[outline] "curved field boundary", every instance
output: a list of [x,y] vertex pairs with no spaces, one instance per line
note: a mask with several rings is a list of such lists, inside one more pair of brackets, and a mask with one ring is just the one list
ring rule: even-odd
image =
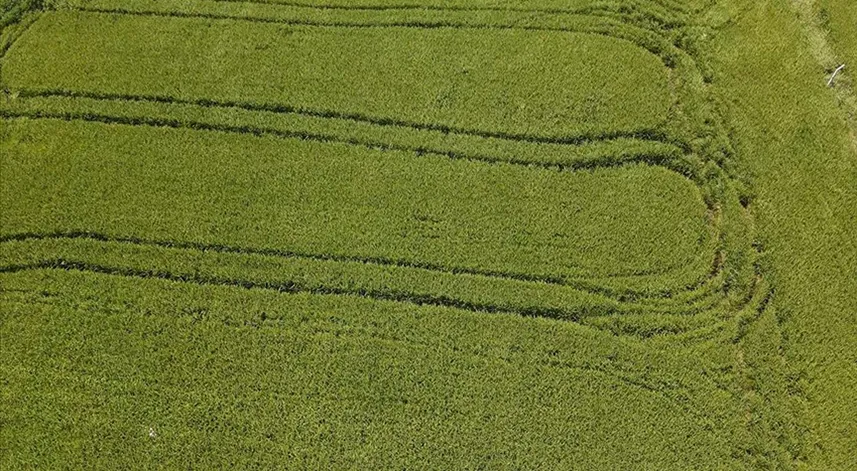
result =
[[[426,133],[457,134],[482,139],[496,139],[540,145],[580,146],[610,139],[635,138],[678,146],[685,158],[657,158],[646,163],[670,167],[671,162],[680,162],[679,173],[695,180],[700,185],[711,185],[710,176],[702,176],[702,163],[686,164],[688,156],[698,153],[696,146],[689,142],[691,137],[673,137],[663,130],[653,134],[625,136],[591,136],[587,139],[544,141],[539,137],[475,132],[436,125],[369,119],[361,115],[338,115],[322,111],[291,109],[278,105],[231,102],[218,102],[206,99],[190,100],[175,100],[169,97],[147,96],[104,95],[66,90],[24,90],[21,96],[25,98],[66,98],[126,102],[146,102],[204,107],[227,107],[256,112],[292,114],[301,114],[316,118],[345,120],[368,125],[403,127]],[[679,83],[696,80],[699,75],[691,59],[662,36],[643,32],[625,24],[618,24],[602,19],[600,25],[587,24],[582,30],[572,30],[568,26],[492,25],[452,24],[448,22],[414,21],[380,24],[339,22],[345,27],[445,27],[531,29],[601,34],[626,40],[661,57],[667,67],[676,70]],[[326,140],[331,136],[308,133],[231,127],[189,122],[169,118],[163,119],[115,117],[84,112],[70,112],[54,113],[38,111],[19,112],[2,111],[8,117],[51,118],[70,120],[85,120],[116,124],[147,125],[274,135],[290,138]],[[671,304],[670,299],[674,297],[677,305],[679,300],[697,299],[702,301],[689,309],[690,313],[704,312],[719,304],[723,297],[725,258],[719,248],[714,257],[713,267],[705,279],[681,292],[671,290],[660,293],[662,299],[649,300],[658,305]],[[115,10],[76,8],[81,11],[90,11],[95,13],[190,17],[216,19],[256,21],[315,26],[341,26],[330,22],[310,22],[300,19],[287,20],[272,18],[240,17],[207,13]],[[383,142],[358,142],[348,139],[349,144],[367,145],[375,148],[412,151],[417,154],[432,153],[460,159],[462,154],[420,147],[399,149]],[[620,303],[630,303],[639,298],[639,293],[624,292],[579,284],[577,288],[607,296],[616,296]],[[602,163],[571,164],[566,168],[575,169],[596,168],[606,164]],[[523,281],[550,284],[559,280],[540,279]],[[479,160],[501,162],[506,160],[479,155]],[[719,197],[709,202],[711,209],[720,208]],[[547,310],[547,317],[557,317],[558,311]],[[686,91],[678,90],[679,96],[687,99]],[[534,163],[521,161],[515,163],[529,166]],[[677,106],[681,106],[682,98],[677,98]],[[644,311],[638,311],[638,315],[645,315]],[[614,314],[622,309],[609,311]],[[722,176],[714,178],[720,182]]]
[[233,108],[249,111],[257,111],[345,121],[356,123],[395,128],[402,128],[419,131],[431,131],[445,134],[539,144],[556,144],[577,146],[595,142],[623,139],[630,139],[663,143],[678,147],[683,151],[676,142],[671,141],[666,133],[653,129],[634,132],[623,132],[603,133],[565,138],[554,138],[531,135],[483,131],[459,128],[438,124],[413,122],[388,118],[379,118],[360,114],[302,108],[276,103],[252,102],[208,99],[204,98],[190,99],[158,95],[126,94],[106,93],[57,89],[49,90],[16,89],[15,93],[22,98],[47,98],[51,97],[70,98],[85,98],[108,101],[145,102],[178,105],[192,105],[207,108]]
[[[140,119],[152,118],[152,125],[196,128],[208,130],[230,131],[256,135],[271,134],[279,137],[345,143],[386,150],[398,150],[423,154],[441,155],[455,159],[538,167],[572,171],[640,163],[663,166],[691,180],[699,179],[691,165],[683,160],[685,150],[661,135],[645,133],[622,133],[578,140],[552,139],[455,131],[441,126],[425,126],[391,123],[384,121],[355,119],[348,117],[333,117],[329,113],[311,112],[273,103],[256,103],[206,99],[186,99],[157,95],[135,95],[83,92],[68,90],[38,90],[22,89],[16,91],[10,103],[0,106],[0,111],[8,117],[56,118],[60,119],[64,116],[86,118],[97,121],[114,117],[117,124],[133,124],[130,113],[122,113],[118,108],[105,112],[91,105],[101,102],[120,104],[124,107],[140,104],[162,104],[174,109],[179,107],[221,111],[228,110],[279,115],[296,115],[302,117],[332,119],[382,128],[382,133],[389,133],[388,127],[398,128],[417,141],[420,134],[431,133],[435,136],[469,138],[468,143],[489,141],[492,147],[504,145],[527,151],[532,157],[499,156],[496,151],[492,153],[476,154],[451,148],[430,147],[426,145],[397,143],[393,139],[372,141],[329,134],[278,128],[274,126],[238,126],[206,129],[202,121],[187,121],[183,127],[179,118],[158,121],[158,117],[138,115]],[[49,103],[40,102],[33,107],[28,106],[28,99],[56,99],[73,99],[57,103],[57,107],[43,106]],[[617,143],[611,152],[594,148],[593,144],[605,145],[611,142]],[[620,146],[636,145],[641,151],[622,154]],[[536,153],[545,153],[546,145],[552,145],[549,152],[555,158],[541,159]],[[72,105],[74,111],[63,111],[64,105]],[[564,152],[575,157],[563,158],[559,155]],[[598,155],[599,159],[588,159],[586,155]]]
[[21,18],[1,29],[0,30],[0,62],[9,49],[19,37],[23,35],[38,18],[38,13],[26,13]]
[[327,1],[316,2],[308,1],[304,2],[284,0],[211,0],[217,3],[230,3],[264,5],[298,8],[308,8],[325,10],[370,11],[424,10],[450,12],[450,11],[475,13],[484,12],[506,12],[540,14],[586,14],[615,17],[640,24],[651,23],[663,28],[674,28],[688,24],[690,20],[685,13],[663,4],[658,0],[647,1],[628,0],[620,4],[595,0],[584,2],[578,8],[558,7],[528,7],[477,5],[421,5],[398,3],[386,4],[382,2],[357,5],[340,4]]
[[371,28],[466,29],[475,30],[510,30],[583,33],[610,37],[623,40],[644,49],[661,58],[667,68],[675,68],[678,63],[684,61],[686,53],[674,45],[672,41],[659,32],[640,27],[615,18],[595,14],[573,13],[560,17],[523,15],[515,11],[507,11],[508,15],[496,18],[487,18],[456,15],[444,17],[438,13],[457,13],[457,11],[445,9],[434,10],[416,9],[408,12],[403,16],[388,16],[382,11],[366,17],[356,17],[347,10],[339,17],[324,16],[317,18],[307,16],[305,12],[293,12],[277,10],[255,14],[247,12],[236,13],[221,11],[215,4],[199,9],[190,8],[184,3],[170,4],[159,3],[125,5],[108,2],[102,6],[98,3],[64,7],[57,12],[75,11],[83,13],[125,15],[154,17],[233,21],[291,26],[343,28]]
[[[520,354],[532,358],[533,362],[550,369],[573,369],[608,376],[674,402],[679,408],[694,415],[702,427],[711,426],[713,420],[719,420],[717,411],[703,409],[700,403],[713,391],[723,392],[725,398],[732,391],[715,377],[709,377],[699,380],[692,374],[698,371],[699,365],[671,356],[668,360],[673,366],[673,370],[645,368],[647,364],[663,364],[663,353],[647,347],[632,339],[620,339],[592,330],[583,335],[567,336],[551,346],[558,349],[552,351],[536,348],[524,350]],[[454,348],[461,353],[484,358],[499,359],[507,358],[491,351],[486,351],[482,345],[462,345],[453,347],[443,342],[437,342],[385,331],[350,331],[336,330],[337,335],[373,338],[389,341],[418,344],[446,350]],[[52,272],[79,278],[89,275],[96,281],[101,277],[125,278],[120,274],[81,271],[74,268],[61,269],[57,268],[32,269],[34,270],[6,271],[0,269],[0,277],[12,278],[18,275],[42,273],[53,278]],[[129,280],[149,280],[162,286],[168,283],[180,283],[195,286],[216,288],[265,291],[264,289],[214,284],[209,285],[155,278],[136,278],[132,275]],[[446,314],[443,310],[426,306],[419,309],[427,309],[427,314]],[[0,289],[0,296],[11,292]],[[277,322],[275,318],[262,322]],[[291,296],[290,292],[276,295]],[[580,327],[581,330],[591,330],[586,327]],[[704,390],[708,394],[699,394]]]
[[645,301],[615,301],[601,294],[588,293],[572,288],[552,287],[540,282],[500,279],[478,274],[435,272],[423,268],[371,266],[367,263],[334,261],[320,256],[301,259],[295,256],[254,252],[236,248],[116,238],[87,234],[48,236],[30,235],[8,238],[0,244],[5,262],[0,272],[14,272],[41,269],[73,270],[140,278],[156,278],[174,281],[264,289],[282,292],[353,296],[418,305],[435,305],[482,313],[504,313],[530,317],[543,317],[577,322],[611,330],[631,318],[645,321],[644,327],[635,331],[625,324],[623,333],[647,336],[688,333],[717,326],[752,302],[756,288],[737,304],[716,294],[712,299],[702,298],[696,303],[652,304]]
[[[364,13],[370,12],[381,13],[407,13],[422,12],[475,14],[498,13],[528,14],[533,16],[548,15],[591,15],[614,19],[652,29],[673,29],[695,24],[688,11],[675,5],[669,6],[663,0],[627,0],[621,3],[599,0],[577,0],[578,6],[537,7],[508,5],[502,6],[471,4],[473,5],[425,4],[394,2],[367,2],[360,4],[346,4],[329,1],[312,2],[283,0],[201,0],[194,3],[193,7],[199,9],[214,4],[223,4],[244,9],[248,8],[305,11]],[[68,2],[72,6],[85,6],[116,5],[116,0],[101,0],[80,5],[76,2]],[[164,2],[137,2],[151,5]]]
[[[680,161],[672,162],[669,156],[633,155],[613,160],[602,159],[573,161],[566,163],[533,161],[523,158],[516,160],[499,159],[495,157],[454,153],[422,147],[392,145],[387,142],[378,141],[374,142],[340,138],[334,135],[316,134],[272,128],[247,127],[201,121],[187,122],[179,119],[147,116],[118,116],[90,111],[73,112],[33,111],[11,111],[0,109],[0,115],[7,118],[54,119],[69,121],[83,121],[122,125],[162,127],[248,134],[256,136],[268,135],[280,138],[308,140],[326,143],[340,143],[375,149],[401,151],[413,154],[417,157],[433,155],[454,160],[461,160],[492,164],[501,164],[543,168],[564,171],[577,171],[642,164],[661,166],[673,171],[697,184],[687,173],[691,169],[682,167]],[[694,281],[682,281],[680,292],[687,286],[697,286],[718,273],[721,269],[719,260],[712,245],[720,236],[717,223],[712,219],[708,237],[701,243],[700,257],[708,262],[697,261],[691,266],[708,265],[709,269],[704,269],[694,277]],[[635,270],[598,275],[594,273],[588,277],[624,278],[661,276],[686,267],[686,262],[678,265],[656,270]],[[505,274],[509,277],[528,277],[533,280],[557,284],[572,283],[564,277],[534,277],[522,274]],[[634,293],[632,289],[620,290]]]
[[454,28],[547,31],[590,34],[622,40],[648,51],[661,59],[670,72],[675,100],[672,110],[659,129],[651,129],[656,134],[666,134],[673,143],[680,146],[688,146],[714,118],[710,116],[700,116],[700,107],[693,103],[699,100],[700,88],[706,77],[698,68],[693,57],[676,45],[676,39],[666,36],[663,32],[644,29],[613,18],[585,15],[568,15],[557,17],[546,15],[533,16],[513,12],[500,18],[476,16],[459,16],[448,18],[437,18],[437,12],[420,10],[407,11],[402,18],[389,18],[381,12],[365,17],[355,18],[351,11],[343,11],[344,16],[331,17],[327,14],[314,19],[300,13],[281,14],[276,10],[258,15],[242,10],[226,12],[216,8],[217,3],[205,2],[199,5],[151,3],[129,5],[106,2],[65,8],[65,10],[104,14],[189,18],[216,20],[260,22],[299,26],[353,28],[382,28],[391,27],[414,28]]
[[[203,253],[207,252],[301,260],[312,262],[331,262],[351,264],[355,266],[375,266],[381,268],[398,268],[435,273],[439,275],[466,275],[502,281],[510,281],[532,283],[557,288],[568,287],[579,291],[588,292],[623,302],[641,301],[641,302],[661,300],[670,304],[687,300],[680,291],[673,292],[639,293],[629,290],[613,290],[608,288],[595,286],[583,280],[571,280],[518,273],[503,272],[462,267],[452,267],[415,261],[391,259],[378,257],[364,257],[317,253],[298,252],[279,249],[245,247],[205,243],[147,239],[136,237],[125,237],[87,231],[67,231],[44,233],[19,233],[0,236],[0,245],[16,242],[41,243],[48,247],[50,241],[76,241],[110,243],[156,248],[192,250]],[[711,279],[707,279],[704,283],[683,288],[687,295],[698,296],[697,292],[706,293],[711,286]]]

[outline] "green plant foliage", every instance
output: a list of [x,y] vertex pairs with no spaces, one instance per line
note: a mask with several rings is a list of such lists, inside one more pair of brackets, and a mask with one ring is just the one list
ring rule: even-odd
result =
[[[0,2],[0,469],[60,468],[421,469],[855,469],[854,397],[857,248],[857,169],[844,114],[813,56],[818,50],[800,17],[783,2],[646,0],[69,0]],[[833,41],[844,50],[842,6],[822,1]]]
[[131,234],[152,239],[180,234],[182,240],[260,248],[291,249],[300,252],[417,261],[445,267],[570,278],[576,274],[627,274],[668,269],[692,261],[706,236],[705,205],[691,180],[658,166],[638,165],[573,172],[451,159],[447,157],[375,150],[346,144],[307,142],[221,133],[141,127],[115,132],[102,124],[24,121],[11,129],[4,152],[19,177],[3,182],[4,235],[12,233],[84,229],[110,234]]
[[[704,463],[729,453],[729,435],[717,432],[740,416],[728,393],[718,388],[717,359],[661,352],[571,323],[523,322],[517,316],[473,314],[457,310],[312,294],[282,295],[275,291],[209,286],[61,271],[31,271],[2,277],[4,289],[3,355],[21,360],[0,365],[12,388],[4,388],[4,461],[13,468],[24,462],[40,466],[151,467],[216,467],[227,462],[239,467],[392,468],[420,465],[442,468],[573,466],[581,462],[603,467],[620,467],[643,461],[665,468],[679,468],[687,462]],[[686,382],[707,364],[707,380]],[[614,450],[603,446],[604,439],[624,444]],[[619,413],[606,404],[624,404]]]
[[[788,4],[773,2],[734,2],[744,7],[744,16],[722,32],[716,55],[721,73],[720,95],[730,103],[736,148],[756,183],[758,195],[755,210],[758,229],[770,261],[765,272],[776,288],[768,324],[779,329],[755,335],[767,345],[754,361],[763,368],[756,374],[755,385],[768,390],[763,399],[754,399],[758,422],[767,421],[776,424],[778,438],[791,466],[812,469],[853,469],[857,464],[857,454],[853,445],[857,432],[853,419],[857,388],[857,337],[854,332],[857,297],[857,238],[857,160],[842,110],[837,106],[834,91],[827,87],[826,71],[812,60],[806,27]],[[766,458],[759,457],[759,465],[771,466],[767,459],[774,453],[769,449]],[[780,357],[769,354],[776,348]],[[785,419],[790,410],[794,419]],[[742,44],[757,44],[753,49]]]
[[841,58],[841,62],[846,64],[848,75],[852,77],[857,66],[857,20],[857,3],[847,0],[820,0],[815,3],[817,8],[816,12],[820,26],[827,30],[834,44],[835,51]]
[[[671,104],[667,70],[657,56],[613,38],[567,33],[518,30],[477,31],[453,28],[316,27],[180,18],[165,21],[162,17],[57,12],[45,14],[4,65],[4,81],[12,88],[74,91],[258,103],[272,103],[308,113],[380,123],[393,123],[420,128],[465,130],[474,133],[565,140],[652,133],[666,118]],[[94,30],[115,40],[107,42],[86,32]]]

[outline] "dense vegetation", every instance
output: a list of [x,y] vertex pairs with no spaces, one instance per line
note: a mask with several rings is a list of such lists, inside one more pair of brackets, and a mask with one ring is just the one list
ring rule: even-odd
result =
[[857,3],[846,0],[821,0],[814,3],[819,23],[828,33],[831,40],[835,43],[833,47],[837,55],[841,57],[841,63],[846,64],[853,77],[853,69],[857,66],[857,37],[854,33],[855,18],[857,18]]
[[[851,469],[857,462],[851,446],[857,434],[848,416],[857,392],[854,277],[857,266],[857,166],[842,97],[827,90],[815,35],[794,8],[774,2],[641,0],[472,0],[180,1],[63,0],[50,2],[3,1],[0,40],[0,212],[0,467],[195,467],[639,469]],[[832,38],[838,27],[836,2],[827,2]]]
[[[857,399],[857,337],[855,333],[857,294],[857,212],[857,150],[844,118],[849,111],[838,106],[835,90],[826,87],[830,72],[828,63],[818,63],[817,44],[806,40],[814,35],[810,23],[787,4],[738,2],[733,7],[746,7],[740,21],[728,26],[721,34],[717,49],[718,69],[722,70],[721,95],[731,103],[736,148],[756,182],[757,199],[756,219],[770,263],[765,274],[777,290],[770,311],[781,327],[778,351],[784,356],[763,369],[768,384],[781,383],[780,392],[767,398],[769,404],[779,403],[791,409],[798,420],[791,436],[801,445],[793,453],[796,463],[811,469],[853,469],[857,464],[857,455],[853,446],[857,423],[851,419]],[[757,44],[753,49],[741,44]]]

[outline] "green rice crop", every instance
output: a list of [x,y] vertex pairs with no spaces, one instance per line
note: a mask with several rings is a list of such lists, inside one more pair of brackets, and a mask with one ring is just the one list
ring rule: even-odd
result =
[[817,12],[821,26],[828,30],[837,55],[841,56],[842,62],[846,64],[846,73],[853,77],[853,71],[857,64],[857,28],[855,20],[857,16],[857,3],[846,0],[820,0],[816,2]]
[[758,370],[753,383],[764,394],[750,402],[759,423],[774,426],[779,448],[760,440],[754,445],[758,467],[852,470],[857,464],[854,442],[857,426],[851,419],[857,398],[857,338],[854,334],[854,314],[857,303],[857,247],[854,236],[857,226],[857,160],[845,116],[827,82],[829,75],[813,58],[806,27],[787,3],[737,1],[728,3],[745,10],[741,20],[725,29],[716,45],[717,68],[722,71],[718,92],[729,105],[737,152],[755,181],[757,196],[754,206],[758,231],[769,259],[765,271],[777,291],[761,323],[753,329],[753,363]]
[[[571,466],[581,461],[608,468],[642,460],[668,469],[730,453],[730,439],[721,431],[741,416],[727,392],[718,388],[720,356],[661,352],[569,323],[537,321],[522,323],[516,316],[482,314],[334,296],[279,294],[275,291],[249,290],[71,272],[32,271],[13,275],[4,274],[4,354],[21,360],[0,365],[12,388],[5,388],[3,441],[12,453],[2,455],[8,464],[28,462],[41,466],[217,466],[226,461],[237,467],[392,468],[419,463],[432,467]],[[603,446],[603,440],[621,440],[624,446],[614,451]],[[624,403],[620,411],[604,414],[603,406],[612,403]],[[49,435],[51,453],[32,455],[28,449],[46,447]],[[687,381],[698,374],[701,364],[709,377],[703,381]],[[98,410],[79,417],[62,412]]]
[[671,171],[645,165],[591,171],[563,172],[505,164],[490,164],[393,151],[378,151],[345,144],[308,142],[151,128],[131,128],[115,134],[112,126],[43,121],[12,126],[4,148],[6,163],[15,173],[3,182],[4,233],[74,230],[85,229],[103,233],[277,249],[290,249],[302,252],[422,261],[442,266],[565,278],[588,273],[611,274],[659,270],[691,261],[706,236],[705,206],[693,182]]
[[[855,338],[857,163],[842,103],[849,79],[828,90],[813,31],[784,2],[739,0],[98,0],[0,1],[0,469],[62,468],[425,469],[854,469]],[[821,1],[836,54],[847,55],[847,6]]]
[[[78,90],[84,92],[273,103],[308,112],[428,128],[451,128],[492,135],[508,135],[563,140],[648,133],[666,119],[671,103],[667,71],[657,57],[616,39],[570,33],[507,30],[489,31],[448,28],[360,28],[299,26],[197,19],[58,12],[45,14],[4,63],[3,78],[8,87],[42,90]],[[103,41],[89,33],[94,30],[115,40]],[[602,64],[604,56],[615,62]],[[574,63],[561,59],[574,56]]]

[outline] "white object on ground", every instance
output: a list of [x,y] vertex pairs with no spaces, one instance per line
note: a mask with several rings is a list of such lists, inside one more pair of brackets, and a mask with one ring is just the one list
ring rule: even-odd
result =
[[827,84],[828,87],[831,87],[837,74],[843,69],[845,68],[845,64],[843,64],[838,67],[835,70],[829,80]]

